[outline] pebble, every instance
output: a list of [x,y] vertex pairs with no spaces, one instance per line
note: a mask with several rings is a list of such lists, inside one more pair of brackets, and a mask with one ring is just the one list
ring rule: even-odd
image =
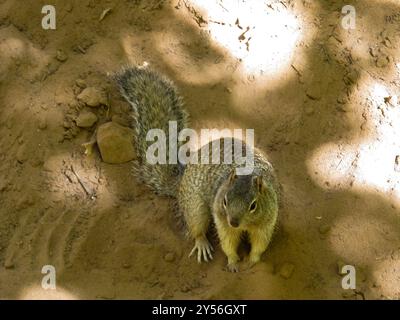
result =
[[295,266],[293,264],[289,263],[284,263],[280,269],[279,272],[280,276],[286,279],[289,279],[292,275],[294,271]]
[[337,98],[337,102],[341,104],[345,104],[348,102],[348,98],[347,95],[342,95]]
[[93,87],[86,87],[77,97],[78,99],[83,102],[87,105],[91,107],[97,107],[101,105],[108,105],[108,103],[106,95],[103,91]]
[[355,70],[351,70],[350,72],[346,74],[344,78],[344,82],[349,85],[352,84],[356,83],[359,76],[358,72]]
[[377,67],[382,68],[388,65],[389,61],[388,57],[383,55],[382,55],[380,56],[379,56],[376,62]]
[[385,103],[388,104],[393,107],[396,107],[398,103],[398,97],[395,95],[391,96],[389,96],[384,98]]
[[71,128],[72,125],[70,121],[65,120],[64,122],[63,120],[63,126],[66,130],[67,129]]
[[322,234],[327,234],[330,230],[331,229],[330,226],[327,225],[323,225],[319,227],[319,232]]
[[384,42],[384,44],[387,48],[391,48],[392,46],[391,41],[388,39],[384,39],[383,44]]
[[314,108],[310,106],[307,106],[305,109],[306,116],[307,115],[312,115],[314,112]]
[[67,54],[62,50],[57,50],[56,59],[61,62],[65,62],[68,58]]
[[18,150],[16,156],[17,161],[22,164],[23,163],[28,159],[28,156],[24,146],[21,146]]
[[92,112],[88,111],[82,111],[76,119],[75,121],[78,127],[87,128],[92,126],[96,123],[98,119],[96,115]]
[[391,258],[394,260],[400,260],[400,248],[397,248],[399,249],[393,251],[391,254]]
[[47,122],[45,118],[41,118],[39,121],[38,128],[41,130],[43,130],[47,128]]
[[320,90],[320,88],[314,85],[313,87],[310,87],[306,89],[306,94],[310,99],[315,100],[320,100],[322,98]]
[[175,258],[175,256],[173,252],[169,252],[164,256],[164,260],[167,262],[173,262]]
[[98,127],[97,134],[97,142],[103,161],[107,163],[114,164],[128,162],[136,157],[133,142],[134,131],[132,129],[124,127],[116,123],[112,122],[108,122]]
[[87,85],[85,81],[86,80],[81,79],[77,79],[75,82],[75,83],[79,88],[84,89],[88,86]]
[[43,160],[39,158],[36,157],[32,159],[31,162],[32,167],[36,167],[34,168],[41,166],[43,164]]
[[3,180],[1,180],[0,183],[0,192],[2,192],[6,190],[8,183],[7,181]]
[[13,269],[15,267],[14,263],[11,258],[6,258],[4,262],[4,268],[7,269]]
[[396,172],[400,172],[400,155],[396,155],[395,160],[394,169]]
[[377,57],[377,53],[375,48],[371,48],[370,47],[369,52],[372,57]]

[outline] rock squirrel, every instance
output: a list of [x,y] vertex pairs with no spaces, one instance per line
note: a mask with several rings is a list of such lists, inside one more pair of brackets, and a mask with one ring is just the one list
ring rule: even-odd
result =
[[[174,85],[170,80],[146,67],[126,67],[113,76],[123,97],[128,101],[132,108],[131,115],[135,132],[134,141],[138,159],[134,166],[136,174],[146,184],[159,194],[175,197],[186,224],[188,233],[195,243],[194,247],[189,256],[197,253],[198,262],[211,260],[213,249],[206,236],[210,223],[214,222],[222,248],[228,259],[227,269],[237,273],[239,258],[237,249],[243,235],[247,234],[251,247],[248,262],[250,266],[257,263],[270,242],[278,218],[278,195],[279,185],[271,165],[261,152],[254,148],[254,170],[249,175],[238,175],[236,171],[238,164],[206,164],[202,163],[196,164],[149,164],[146,158],[146,152],[150,144],[146,139],[147,132],[151,129],[162,129],[167,135],[169,121],[177,121],[178,131],[189,127],[189,118],[182,101]],[[201,148],[212,148],[211,142]],[[220,138],[222,146],[228,140]]]

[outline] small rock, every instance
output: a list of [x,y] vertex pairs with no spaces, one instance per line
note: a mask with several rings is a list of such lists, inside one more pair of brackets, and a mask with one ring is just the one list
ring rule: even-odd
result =
[[359,76],[358,72],[356,70],[352,70],[346,74],[344,78],[344,82],[348,85],[356,83]]
[[382,56],[379,56],[376,62],[377,67],[382,68],[388,65],[389,61],[389,60],[387,56],[380,55]]
[[43,160],[39,158],[36,157],[32,159],[31,162],[32,167],[36,167],[34,168],[41,166],[43,164]]
[[62,50],[57,50],[57,52],[56,59],[61,62],[65,62],[68,58],[67,54]]
[[11,258],[6,258],[4,262],[4,268],[7,269],[13,269],[15,267],[14,263]]
[[330,230],[331,229],[330,226],[327,225],[323,225],[319,227],[319,232],[322,234],[327,234]]
[[347,95],[341,95],[337,98],[337,102],[341,104],[346,104],[348,102],[348,98]]
[[64,121],[63,122],[63,126],[66,130],[67,129],[71,128],[72,124],[70,121],[66,120]]
[[398,103],[398,97],[395,95],[391,96],[389,96],[384,98],[385,103],[388,104],[393,107],[396,107]]
[[28,159],[28,155],[26,151],[24,146],[21,146],[18,150],[16,156],[17,161],[22,164],[23,163]]
[[305,109],[306,116],[307,115],[312,115],[314,112],[314,108],[310,106],[307,106]]
[[86,82],[84,81],[86,80],[81,79],[77,79],[75,82],[78,87],[82,89],[85,89],[87,86]]
[[97,133],[97,142],[102,158],[104,162],[113,164],[122,163],[129,161],[135,158],[135,153],[133,143],[134,130],[125,127],[113,122],[109,122],[99,126]]
[[394,169],[396,172],[400,172],[400,155],[396,155],[395,160]]
[[47,172],[55,172],[59,170],[60,168],[60,164],[53,158],[48,158],[43,164],[43,170]]
[[396,249],[398,250],[394,250],[391,254],[391,258],[394,260],[400,260],[400,248]]
[[1,180],[0,183],[0,192],[2,192],[6,190],[8,183],[7,181],[3,180]]
[[189,285],[188,284],[184,284],[180,287],[182,288],[180,289],[182,293],[187,293],[191,291],[191,289]]
[[288,279],[292,276],[295,266],[293,264],[289,263],[284,263],[280,269],[279,273],[283,278]]
[[320,100],[322,98],[320,90],[320,88],[315,85],[312,86],[306,89],[306,95],[312,100]]
[[107,98],[104,92],[96,88],[92,87],[87,87],[89,88],[86,88],[79,94],[77,98],[81,101],[85,103],[87,105],[91,107],[97,107],[101,105],[108,105]]
[[391,41],[388,39],[384,39],[383,41],[384,45],[388,48],[391,48],[392,46]]
[[128,269],[132,266],[128,263],[124,263],[123,266],[123,268]]
[[39,120],[38,127],[41,130],[43,130],[47,128],[47,123],[46,118],[42,118]]
[[370,47],[369,52],[372,57],[377,57],[377,53],[375,48],[371,48]]
[[164,256],[164,260],[167,262],[173,262],[175,258],[175,256],[173,252],[169,252]]
[[82,111],[79,115],[75,121],[78,127],[87,128],[92,126],[96,123],[98,119],[96,115],[92,112],[88,111]]

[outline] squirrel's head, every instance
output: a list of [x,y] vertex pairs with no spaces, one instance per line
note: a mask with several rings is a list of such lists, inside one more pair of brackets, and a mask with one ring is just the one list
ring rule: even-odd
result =
[[237,175],[235,169],[228,178],[226,191],[222,198],[222,202],[221,206],[223,211],[226,216],[227,221],[230,226],[236,228],[254,223],[264,216],[266,198],[265,196],[267,187],[262,176],[254,175]]

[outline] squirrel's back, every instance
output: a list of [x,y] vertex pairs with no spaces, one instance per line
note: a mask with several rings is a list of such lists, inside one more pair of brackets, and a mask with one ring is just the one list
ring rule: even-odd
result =
[[160,194],[176,196],[176,187],[178,182],[179,168],[177,163],[169,164],[168,151],[166,155],[167,164],[150,164],[146,158],[146,153],[151,143],[145,139],[150,129],[161,129],[166,135],[167,151],[168,146],[169,121],[176,121],[178,132],[188,126],[188,116],[184,109],[182,100],[178,94],[174,85],[170,80],[146,67],[137,67],[133,66],[125,68],[114,76],[122,95],[130,104],[132,108],[130,113],[133,121],[132,125],[136,132],[134,141],[139,163],[135,167],[138,174],[144,182]]

